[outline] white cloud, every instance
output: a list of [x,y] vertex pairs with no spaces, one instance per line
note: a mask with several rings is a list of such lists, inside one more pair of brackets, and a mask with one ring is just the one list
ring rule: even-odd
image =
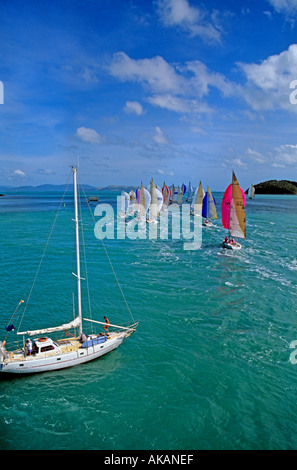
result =
[[[195,6],[191,6],[187,0],[157,0],[156,3],[157,7],[157,11],[163,24],[168,27],[178,27],[192,36],[198,36],[207,41],[220,42],[221,34],[218,27],[214,24],[212,24],[212,20],[207,18],[208,15],[206,11]],[[215,19],[215,14],[211,16]]]
[[179,92],[182,88],[183,78],[177,74],[174,68],[166,62],[160,55],[150,59],[141,59],[137,60],[131,59],[128,55],[123,52],[114,53],[111,63],[108,67],[110,74],[123,81],[133,81],[138,82],[152,90],[159,93],[171,91],[172,92]]
[[80,75],[83,79],[85,83],[97,83],[98,81],[98,80],[93,70],[92,70],[88,67],[84,67],[84,68]]
[[297,0],[268,0],[268,2],[278,13],[282,13],[289,16],[294,15],[297,13]]
[[133,114],[140,115],[144,114],[144,111],[142,106],[139,102],[135,101],[127,101],[124,108],[124,111],[129,114],[131,113]]
[[267,151],[266,155],[254,149],[248,148],[242,157],[237,159],[233,160],[238,166],[247,167],[247,166],[255,168],[255,164],[264,165],[266,168],[268,164],[269,165],[274,168],[282,168],[291,167],[297,165],[297,145],[291,144],[282,144]]
[[234,165],[242,168],[247,168],[247,166],[245,162],[244,162],[239,158],[235,159],[232,160],[234,161],[232,161]]
[[82,140],[86,142],[93,143],[99,143],[101,142],[101,138],[97,132],[93,129],[89,128],[82,127],[78,128],[76,132],[76,136],[80,138]]
[[290,83],[297,78],[297,44],[291,44],[288,49],[277,55],[272,55],[258,64],[253,63],[249,64],[239,63],[239,67],[243,70],[247,79],[247,84],[242,90],[242,96],[254,110],[267,110],[279,107],[288,111],[297,112],[297,106],[290,103],[290,94],[292,91],[290,88]]
[[153,139],[156,143],[163,144],[167,144],[168,142],[166,137],[163,132],[159,126],[156,126],[155,131],[155,135],[154,133]]
[[288,144],[284,144],[274,148],[273,157],[274,160],[273,165],[275,166],[296,165],[297,163],[297,145]]
[[208,105],[200,101],[205,96],[209,93],[210,88],[216,88],[224,96],[230,96],[239,93],[239,87],[235,84],[228,81],[222,74],[210,71],[201,61],[196,60],[188,62],[182,66],[169,64],[163,58],[159,56],[151,58],[136,60],[132,59],[123,52],[115,53],[108,67],[110,74],[122,81],[129,81],[141,83],[147,92],[153,94],[146,100],[155,106],[181,113],[201,113],[210,112]]
[[245,169],[247,168],[247,164],[240,158],[232,158],[232,160],[228,159],[225,159],[221,161],[221,166],[224,167],[230,167],[231,164],[235,169],[239,167],[239,168],[243,168]]
[[258,163],[265,163],[267,160],[265,156],[258,151],[250,148],[247,149],[247,154],[248,158],[253,160],[254,161]]
[[196,100],[186,99],[181,98],[177,96],[167,94],[165,95],[155,95],[148,98],[147,100],[150,104],[172,111],[179,113],[210,113],[211,111],[207,104],[200,102]]
[[13,176],[18,176],[22,177],[26,176],[25,172],[19,169],[17,169],[13,171]]

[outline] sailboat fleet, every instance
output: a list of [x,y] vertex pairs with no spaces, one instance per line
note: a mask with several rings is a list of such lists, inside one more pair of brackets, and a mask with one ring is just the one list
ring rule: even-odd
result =
[[[152,178],[149,187],[144,188],[143,184],[134,191],[132,190],[128,193],[122,192],[122,199],[126,209],[126,217],[132,216],[136,210],[137,214],[136,220],[140,222],[156,223],[157,225],[160,212],[167,209],[169,205],[174,204],[181,205],[186,194],[186,203],[190,203],[190,214],[194,217],[201,217],[203,227],[212,227],[216,225],[212,222],[218,219],[216,202],[209,187],[205,193],[201,181],[194,191],[190,181],[187,189],[185,184],[176,187],[173,183],[170,188],[164,183],[162,188],[156,186]],[[234,172],[232,174],[232,181],[225,190],[221,205],[222,227],[228,230],[228,234],[222,243],[223,248],[235,250],[241,249],[242,245],[234,238],[246,239],[245,205],[246,199],[244,191],[240,187]],[[248,192],[250,200],[255,197],[255,189],[252,184]]]

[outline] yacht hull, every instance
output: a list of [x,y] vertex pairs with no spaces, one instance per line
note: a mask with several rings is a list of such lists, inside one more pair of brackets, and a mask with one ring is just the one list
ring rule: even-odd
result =
[[0,364],[0,373],[29,374],[57,370],[75,366],[81,364],[94,360],[104,355],[117,348],[123,341],[127,335],[123,334],[115,338],[109,340],[102,344],[100,344],[86,348],[79,348],[75,351],[47,356],[48,357],[29,356],[22,360],[3,360]]

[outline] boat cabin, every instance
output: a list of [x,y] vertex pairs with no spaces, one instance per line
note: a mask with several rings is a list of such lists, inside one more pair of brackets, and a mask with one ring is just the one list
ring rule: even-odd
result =
[[52,351],[59,349],[59,345],[56,343],[50,338],[45,337],[41,337],[41,338],[36,339],[33,341],[32,348],[32,354],[37,354]]

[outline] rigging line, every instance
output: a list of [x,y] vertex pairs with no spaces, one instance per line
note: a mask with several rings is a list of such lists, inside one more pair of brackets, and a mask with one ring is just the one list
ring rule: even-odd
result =
[[66,187],[62,196],[62,198],[54,219],[45,247],[39,263],[37,271],[35,275],[31,289],[28,296],[22,316],[18,327],[18,332],[19,330],[21,325],[28,305],[30,300],[37,277],[47,249],[53,230],[55,226],[58,215],[65,197],[66,192],[68,189],[71,174],[70,172],[66,185]]
[[[121,293],[124,301],[129,312],[133,321],[135,322],[135,320],[133,316],[130,308],[127,301],[125,296],[118,279],[116,273],[114,269],[110,258],[108,254],[107,250],[105,246],[102,238],[100,236],[100,240],[104,250],[109,263],[113,273],[118,286]],[[95,224],[97,224],[96,223],[93,212],[92,211],[89,204],[88,203],[90,213]],[[83,186],[81,185],[82,190],[85,198],[87,201],[87,199]]]
[[[13,327],[13,322],[16,316],[18,309],[21,304],[22,303],[25,301],[21,300],[20,301],[17,306],[10,320],[9,325],[12,325]],[[5,338],[3,342],[4,346],[6,344],[6,340],[9,333],[9,331],[8,329],[5,337]]]
[[10,319],[9,324],[10,325],[12,324],[16,316],[18,309],[21,304],[22,303],[25,301],[21,300],[20,301],[15,309],[13,314],[12,315]]

